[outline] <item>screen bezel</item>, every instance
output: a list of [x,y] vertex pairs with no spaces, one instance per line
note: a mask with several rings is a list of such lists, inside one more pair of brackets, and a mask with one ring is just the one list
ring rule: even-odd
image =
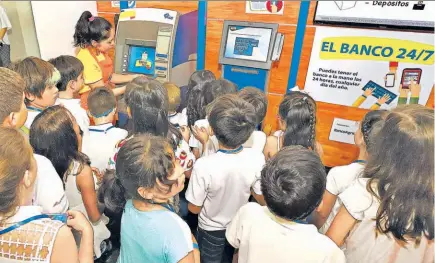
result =
[[315,11],[314,10],[313,22],[314,25],[327,25],[346,26],[356,28],[369,28],[386,29],[390,29],[414,31],[423,32],[434,33],[434,31],[435,27],[410,26],[397,25],[385,24],[379,24],[352,22],[327,21],[320,20],[316,20],[318,4],[319,4],[317,1]]
[[[252,62],[264,62],[264,63],[268,61],[270,49],[268,49],[268,54],[266,55],[266,59],[265,61],[255,60],[243,58],[232,58],[235,59],[240,59]],[[272,40],[272,31],[274,31],[270,28],[258,27],[248,27],[250,28],[254,28],[265,29],[270,30],[269,47],[270,47],[270,43]],[[224,57],[226,58],[230,58],[231,60],[231,57],[226,57],[225,55],[228,42],[229,41],[226,41],[224,49]],[[228,27],[228,30],[230,30],[230,27]]]
[[[270,69],[272,64],[271,58],[274,45],[275,45],[276,36],[278,28],[278,24],[264,23],[258,23],[241,21],[225,20],[223,29],[219,55],[219,64],[240,66],[245,67],[265,69]],[[271,34],[270,39],[266,62],[264,62],[253,60],[249,60],[238,58],[231,58],[225,57],[225,52],[227,41],[228,35],[228,31],[230,26],[239,26],[257,28],[264,28],[272,30]]]

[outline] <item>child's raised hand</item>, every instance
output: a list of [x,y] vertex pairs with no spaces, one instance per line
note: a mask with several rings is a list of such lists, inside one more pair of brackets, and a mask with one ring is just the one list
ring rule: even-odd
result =
[[195,138],[199,141],[204,145],[208,142],[209,136],[207,129],[205,127],[201,127],[201,128],[197,126],[194,126],[192,130],[192,132]]
[[189,127],[185,126],[181,126],[180,128],[183,139],[187,142],[189,142],[190,136],[190,131]]
[[73,228],[73,229],[78,231],[81,232],[88,231],[92,231],[92,228],[88,220],[87,219],[81,212],[77,211],[69,210],[71,211],[67,211],[68,216],[67,223],[68,226]]
[[100,184],[102,182],[104,175],[104,173],[102,173],[99,171],[100,170],[94,167],[91,167],[91,169],[93,173],[97,179],[97,184]]

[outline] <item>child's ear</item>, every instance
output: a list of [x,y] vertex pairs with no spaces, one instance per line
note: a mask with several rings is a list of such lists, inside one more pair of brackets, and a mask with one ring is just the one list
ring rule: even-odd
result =
[[36,98],[37,97],[31,94],[27,94],[26,92],[25,97],[28,101],[33,102]]
[[13,112],[12,112],[4,119],[3,124],[3,126],[8,127],[10,127],[15,128],[17,123],[17,114]]
[[76,87],[75,86],[77,82],[74,80],[70,80],[67,85],[67,88],[69,88],[73,90],[74,91],[76,91]]
[[146,200],[152,200],[154,195],[152,190],[148,188],[140,187],[137,190],[138,194],[143,198]]
[[88,117],[91,119],[93,118],[93,117],[89,110],[86,111]]
[[208,131],[210,136],[214,136],[214,132],[211,126],[210,125]]
[[28,170],[27,169],[22,180],[22,183],[24,187],[29,188],[32,186],[32,180],[31,178]]

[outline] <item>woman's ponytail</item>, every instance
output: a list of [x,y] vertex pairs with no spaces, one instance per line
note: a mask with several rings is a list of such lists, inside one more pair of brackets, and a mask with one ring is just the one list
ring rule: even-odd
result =
[[88,11],[84,11],[77,22],[75,28],[75,32],[73,37],[74,39],[74,46],[76,47],[85,48],[92,45],[92,41],[100,42],[101,41],[109,38],[110,34],[110,30],[112,29],[112,24],[104,18],[100,17],[95,17]]

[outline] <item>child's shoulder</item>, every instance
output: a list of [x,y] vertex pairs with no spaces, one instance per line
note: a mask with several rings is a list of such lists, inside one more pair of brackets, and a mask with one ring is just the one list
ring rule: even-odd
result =
[[127,137],[128,133],[128,131],[124,129],[116,127],[114,127],[113,130],[115,132],[121,136],[123,137],[123,139]]
[[124,139],[128,136],[128,132],[125,130],[124,129],[113,126],[107,129],[106,132],[101,132],[95,133],[96,136],[100,136],[105,137],[111,140],[116,139],[117,141],[117,142]]
[[346,176],[352,174],[358,173],[358,174],[363,171],[364,167],[364,166],[359,163],[354,163],[356,162],[347,165],[332,167],[328,174],[328,177],[342,176]]
[[249,218],[253,217],[257,217],[260,215],[265,214],[265,209],[267,209],[267,207],[261,205],[255,202],[248,202],[248,203],[241,207],[239,211],[239,214],[243,217],[249,217]]
[[322,251],[326,255],[340,251],[340,249],[331,239],[324,235],[316,231],[313,231],[311,235],[304,235],[306,239],[307,243],[311,244],[312,245],[314,250],[320,252]]
[[254,161],[264,160],[264,155],[262,151],[258,151],[257,149],[253,148],[251,148],[245,147],[242,152],[241,158],[245,159],[249,159],[249,162],[256,162]]

